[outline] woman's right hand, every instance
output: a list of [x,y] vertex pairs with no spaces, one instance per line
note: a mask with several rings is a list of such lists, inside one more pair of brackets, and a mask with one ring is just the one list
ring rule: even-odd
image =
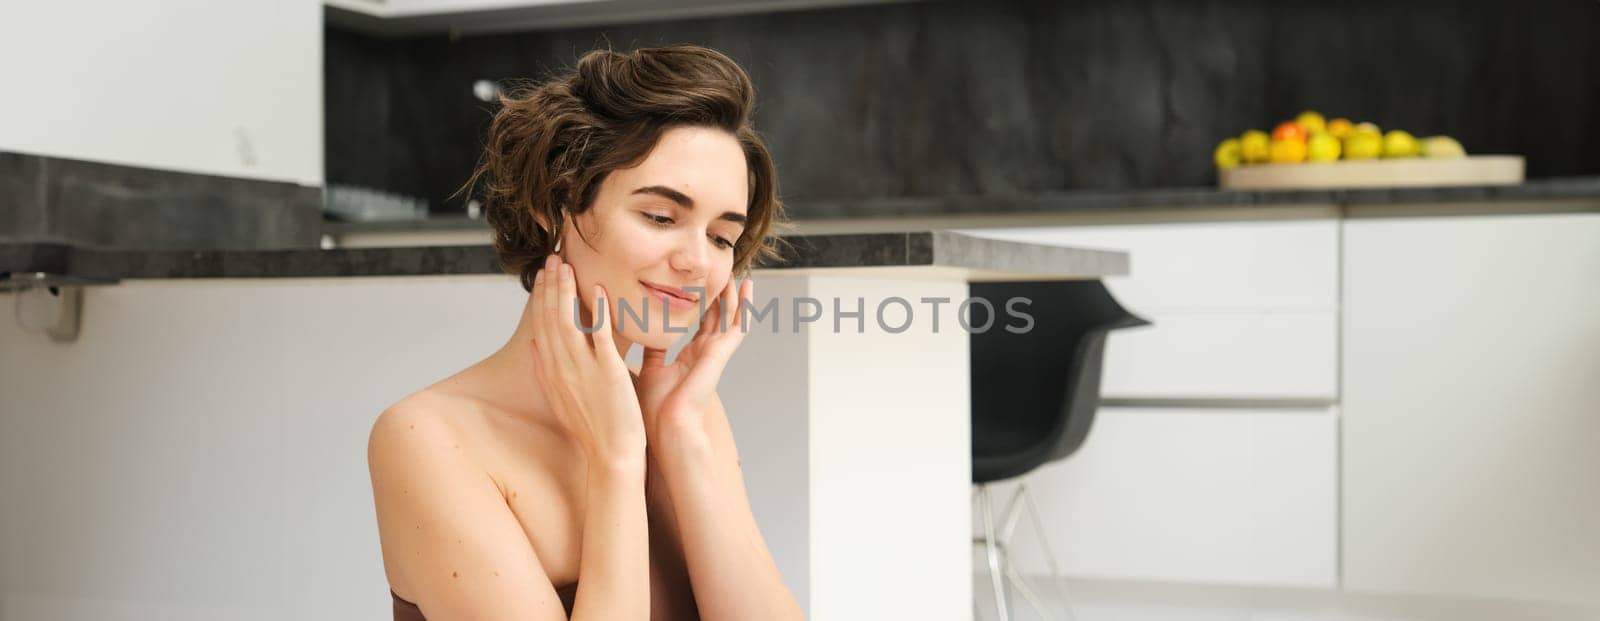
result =
[[578,327],[576,279],[571,266],[552,253],[536,276],[531,294],[534,298],[533,335],[534,363],[537,379],[556,416],[575,436],[591,459],[609,462],[643,460],[646,441],[643,419],[631,376],[614,343],[604,288],[596,284],[590,292],[589,306],[599,329],[588,335]]

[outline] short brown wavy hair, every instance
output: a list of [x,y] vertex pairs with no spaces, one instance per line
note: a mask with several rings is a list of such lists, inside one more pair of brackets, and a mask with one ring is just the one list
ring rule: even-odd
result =
[[575,67],[543,82],[517,86],[502,96],[488,133],[484,154],[462,190],[481,186],[480,200],[494,235],[494,247],[503,270],[520,278],[524,290],[531,291],[535,274],[552,248],[565,216],[575,216],[589,210],[603,180],[611,171],[636,166],[648,155],[666,130],[684,125],[726,130],[741,144],[750,174],[746,227],[734,246],[734,274],[744,274],[756,264],[778,256],[771,233],[774,226],[786,226],[783,205],[778,196],[776,168],[766,145],[750,123],[756,94],[749,76],[733,59],[706,47],[684,45],[619,52],[598,49],[581,56]]

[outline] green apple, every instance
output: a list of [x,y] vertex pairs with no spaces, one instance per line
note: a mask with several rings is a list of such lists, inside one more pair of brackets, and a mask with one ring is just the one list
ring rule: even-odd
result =
[[1342,149],[1340,141],[1327,131],[1313,133],[1308,140],[1308,160],[1314,162],[1324,162],[1338,160]]
[[1382,136],[1375,132],[1357,130],[1348,137],[1344,144],[1344,157],[1348,160],[1358,160],[1373,159],[1378,157],[1382,154],[1383,140]]
[[1421,152],[1421,145],[1414,136],[1402,130],[1391,130],[1383,136],[1383,158],[1401,158],[1418,156]]

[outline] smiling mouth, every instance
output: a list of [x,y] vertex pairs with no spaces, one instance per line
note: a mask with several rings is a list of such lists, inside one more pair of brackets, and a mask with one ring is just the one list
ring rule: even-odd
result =
[[678,300],[682,300],[688,303],[697,303],[696,299],[676,292],[659,287],[643,281],[641,282],[646,288],[653,292],[659,293]]

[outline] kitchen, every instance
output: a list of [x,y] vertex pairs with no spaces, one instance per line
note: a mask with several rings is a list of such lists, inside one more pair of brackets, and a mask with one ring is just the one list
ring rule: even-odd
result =
[[[586,50],[691,42],[723,51],[747,68],[757,90],[756,124],[772,148],[798,249],[787,266],[755,272],[762,296],[867,299],[967,296],[969,283],[1025,278],[1102,281],[1119,304],[1150,323],[1107,336],[1097,415],[1081,450],[991,487],[1003,499],[1025,480],[1044,526],[1019,522],[1014,564],[1047,598],[1042,614],[1019,592],[1006,597],[1010,618],[1590,619],[1600,615],[1600,494],[1591,442],[1600,430],[1600,129],[1590,113],[1600,102],[1600,4],[1495,4],[1044,2],[564,2],[408,0],[253,3],[177,0],[71,7],[33,1],[0,9],[4,22],[29,26],[0,45],[5,57],[45,59],[8,66],[0,139],[0,296],[16,319],[0,323],[0,619],[389,617],[363,443],[384,406],[495,348],[526,294],[496,266],[480,207],[457,192],[475,162],[500,89],[569,65]],[[966,334],[910,333],[751,333],[722,384],[755,514],[786,583],[811,618],[999,618],[984,546],[970,544],[984,518],[973,507]],[[1218,188],[1224,176],[1365,164],[1218,162],[1221,143],[1255,129],[1270,133],[1307,110],[1418,136],[1449,135],[1471,156],[1517,155],[1517,182]],[[891,448],[858,440],[864,419]]]

